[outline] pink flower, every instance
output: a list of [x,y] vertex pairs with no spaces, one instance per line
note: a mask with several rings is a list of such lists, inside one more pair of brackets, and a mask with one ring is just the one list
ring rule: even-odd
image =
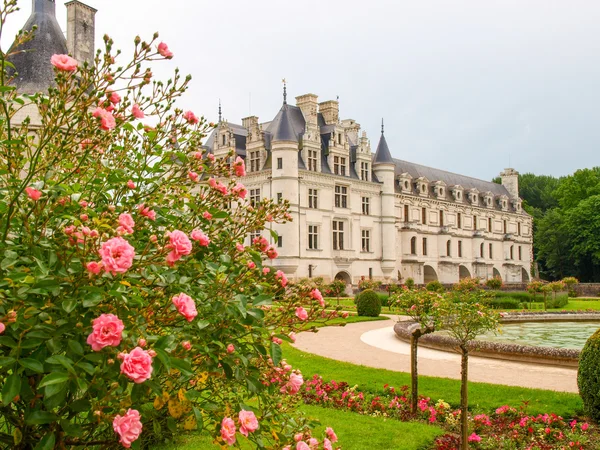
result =
[[282,287],[285,287],[287,285],[288,281],[287,277],[286,276],[283,271],[279,270],[276,273],[275,278],[280,280],[280,283]]
[[207,235],[206,235],[201,231],[196,229],[191,232],[191,238],[199,243],[200,246],[208,247],[210,240]]
[[252,243],[258,247],[263,252],[267,250],[269,246],[267,239],[262,236],[258,236],[253,239]]
[[337,442],[338,438],[334,431],[331,427],[327,427],[325,431],[325,432],[327,436],[333,443]]
[[90,262],[88,262],[86,266],[87,271],[93,274],[99,274],[102,268],[101,264],[97,263],[99,262],[92,261]]
[[158,53],[162,56],[167,59],[171,59],[173,56],[173,52],[169,50],[169,49],[166,43],[162,42],[157,46]]
[[27,187],[26,186],[25,191],[28,197],[35,201],[38,201],[40,198],[42,194],[42,192],[32,187]]
[[293,373],[290,376],[289,380],[281,389],[281,393],[295,394],[299,392],[300,388],[304,382],[301,374]]
[[316,450],[316,448],[319,444],[318,440],[312,437],[311,437],[308,442],[311,449],[315,449]]
[[236,427],[234,421],[230,418],[226,417],[222,420],[221,427],[221,431],[220,431],[222,439],[229,445],[235,444],[236,440],[235,434],[236,432]]
[[324,450],[333,450],[332,443],[328,438],[325,438],[324,441],[323,446]]
[[127,213],[124,213],[119,215],[119,220],[118,218],[119,226],[117,230],[117,231],[126,234],[131,234],[134,232],[133,228],[135,225],[135,223],[131,215]]
[[214,155],[215,154],[210,153],[208,154],[207,155],[207,159],[208,159],[212,162],[214,162],[216,158]]
[[123,360],[121,366],[121,372],[138,384],[143,382],[150,378],[153,370],[152,363],[152,358],[148,352],[139,347],[135,347],[130,353],[123,355]]
[[277,258],[278,254],[277,250],[272,246],[269,246],[265,252],[266,254],[269,259],[273,259]]
[[188,176],[192,181],[196,182],[198,181],[199,177],[198,173],[191,171],[188,174]]
[[236,243],[236,249],[238,252],[242,252],[244,251],[244,247],[243,244],[239,243]]
[[141,338],[139,339],[138,340],[138,346],[142,347],[142,348],[146,347],[147,343],[147,341],[145,339]]
[[583,423],[581,426],[581,430],[584,431],[585,431],[589,428],[589,424],[587,423]]
[[268,267],[264,267],[262,271],[264,275],[268,274],[270,272],[270,268]]
[[248,432],[254,432],[259,426],[258,421],[254,413],[250,411],[241,410],[239,413],[240,433],[248,438]]
[[325,303],[322,295],[319,289],[313,289],[310,294],[310,297],[313,299],[318,301],[321,307],[325,307]]
[[296,333],[292,331],[288,335],[292,342],[295,343],[296,341]]
[[113,421],[113,428],[116,433],[119,434],[121,444],[126,448],[130,448],[132,442],[138,439],[142,431],[143,425],[142,425],[140,413],[137,410],[129,409],[124,416],[117,415]]
[[189,351],[191,348],[192,347],[190,342],[188,341],[183,341],[181,344],[184,349]]
[[471,442],[479,442],[483,439],[480,436],[475,433],[473,433],[468,437],[468,441]]
[[207,220],[211,220],[213,216],[209,212],[205,211],[203,214],[203,217]]
[[141,109],[137,103],[132,106],[132,114],[135,118],[140,119],[144,118],[145,116],[144,112]]
[[138,206],[138,212],[143,216],[153,221],[156,219],[156,212],[147,207],[145,207],[143,203]]
[[192,244],[191,242],[185,233],[179,230],[175,230],[169,234],[170,244],[166,247],[172,250],[179,255],[187,255],[191,253],[192,249]]
[[179,260],[180,259],[182,255],[181,255],[174,251],[172,251],[167,254],[166,261],[169,266],[173,266],[175,262]]
[[232,192],[237,195],[240,199],[245,199],[248,193],[248,191],[244,185],[240,183],[238,183],[232,188]]
[[64,232],[66,235],[70,235],[75,231],[76,227],[73,225],[69,225],[64,228]]
[[131,180],[128,180],[127,185],[128,188],[131,189],[135,189],[136,187],[135,183]]
[[347,318],[349,315],[350,314],[346,311],[342,313],[342,318]]
[[297,307],[296,310],[295,315],[302,321],[303,321],[307,320],[308,316],[308,314],[306,310],[302,307]]
[[85,222],[86,221],[87,221],[89,217],[88,216],[87,214],[81,214],[80,216],[80,220]]
[[0,334],[3,334],[6,328],[6,327],[4,323],[0,322]]
[[307,443],[303,441],[299,441],[296,446],[296,450],[311,450]]
[[121,237],[114,237],[103,243],[99,251],[102,260],[102,264],[106,272],[110,272],[114,275],[117,273],[124,273],[132,266],[135,253],[135,249],[126,240]]
[[201,159],[202,157],[202,153],[201,151],[197,151],[193,153],[194,158],[197,159]]
[[268,214],[266,217],[266,221],[268,222],[272,222],[273,221],[273,217],[272,214]]
[[273,343],[280,345],[282,343],[282,339],[275,336],[273,336],[271,340],[272,340]]
[[119,94],[113,91],[108,91],[107,94],[107,96],[109,100],[112,104],[118,104],[121,100],[121,98]]
[[93,351],[98,351],[107,346],[111,346],[116,347],[121,343],[124,326],[123,322],[115,315],[111,314],[103,314],[93,320],[92,325],[93,330],[87,339],[87,343],[91,346]]
[[180,293],[180,294],[172,298],[172,302],[180,313],[190,322],[197,316],[197,312],[195,302],[191,297],[184,293]]
[[231,354],[231,353],[235,352],[235,348],[233,344],[228,344],[227,348],[227,352]]
[[256,268],[256,264],[253,262],[251,261],[247,263],[247,267],[250,269],[252,269]]
[[183,114],[183,118],[189,123],[192,124],[196,124],[199,122],[199,118],[191,111],[187,111]]
[[303,433],[296,433],[294,436],[294,440],[297,442],[302,440],[303,438]]
[[63,54],[54,54],[51,58],[51,64],[61,71],[65,71],[72,72],[77,69],[78,63],[75,59],[67,55]]
[[105,109],[101,107],[97,107],[95,111],[91,114],[96,118],[100,118],[100,124],[101,129],[107,131],[115,128],[116,124],[115,118],[110,112]]
[[246,175],[245,165],[244,160],[240,157],[238,156],[235,161],[233,165],[233,169],[236,176],[238,177],[242,177]]

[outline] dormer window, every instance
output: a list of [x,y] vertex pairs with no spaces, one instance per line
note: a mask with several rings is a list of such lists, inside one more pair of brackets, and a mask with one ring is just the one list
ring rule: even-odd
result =
[[317,171],[317,162],[317,158],[318,152],[315,150],[308,150],[308,170],[311,171]]
[[408,180],[405,180],[404,183],[404,189],[407,190],[409,189],[409,184]]
[[249,165],[248,163],[249,172],[255,172],[260,170],[260,151],[251,151],[250,150],[248,160],[249,158]]
[[403,192],[406,193],[411,193],[411,182],[412,176],[405,172],[397,176],[398,181],[399,179],[399,185]]
[[337,175],[345,176],[346,174],[346,158],[344,157],[334,156],[334,174]]
[[360,165],[360,176],[361,180],[365,181],[369,181],[369,163],[365,162],[361,162]]
[[479,201],[479,193],[477,189],[473,189],[469,191],[468,198],[472,205],[477,206]]
[[226,144],[226,136],[224,133],[222,136],[222,145],[225,146]]

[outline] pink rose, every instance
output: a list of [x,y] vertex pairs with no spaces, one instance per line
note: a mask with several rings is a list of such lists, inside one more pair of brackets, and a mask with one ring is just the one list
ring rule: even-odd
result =
[[173,56],[173,52],[169,50],[169,49],[166,43],[162,42],[157,46],[158,53],[162,56],[167,59],[171,59]]
[[88,216],[87,214],[81,214],[80,216],[80,220],[85,222],[86,221],[87,221],[89,217]]
[[295,315],[302,321],[303,321],[307,320],[308,316],[308,314],[306,310],[302,307],[297,307],[296,310]]
[[99,262],[92,261],[90,262],[88,262],[86,266],[87,271],[93,274],[99,274],[102,268],[101,264],[97,263]]
[[483,439],[480,436],[475,433],[472,433],[468,438],[468,442],[479,442]]
[[174,251],[172,251],[167,254],[166,261],[169,266],[174,266],[174,263],[180,259],[182,255],[181,255]]
[[77,69],[78,63],[75,59],[67,55],[63,54],[54,54],[51,58],[51,64],[61,71],[65,71],[72,72]]
[[212,218],[212,214],[209,214],[211,213],[205,211],[203,214],[203,217],[207,220],[211,220]]
[[113,104],[118,104],[121,100],[121,98],[119,94],[113,91],[108,91],[107,94],[108,100]]
[[298,393],[304,381],[302,375],[296,373],[292,373],[288,381],[281,389],[282,393],[294,394]]
[[150,378],[153,370],[152,363],[152,358],[148,352],[139,347],[135,347],[130,353],[123,355],[123,360],[121,366],[121,372],[138,384],[143,382]]
[[198,173],[191,171],[188,173],[188,177],[194,182],[197,182],[199,178],[199,177]]
[[581,430],[584,431],[585,431],[589,428],[589,424],[587,423],[583,423],[581,426]]
[[296,450],[311,450],[307,443],[303,441],[299,441],[296,446]]
[[273,343],[280,345],[282,343],[282,339],[275,336],[273,336],[271,340],[272,340]]
[[194,158],[197,159],[201,159],[202,157],[202,153],[201,151],[197,151],[193,153]]
[[124,273],[132,266],[135,253],[135,249],[126,240],[121,237],[114,237],[103,243],[99,251],[102,260],[102,264],[106,272],[110,272],[114,275],[117,273]]
[[137,103],[132,106],[132,114],[135,118],[140,119],[144,118],[145,116],[144,112],[141,109]]
[[199,122],[199,118],[191,111],[187,111],[183,114],[183,118],[189,123],[192,124],[196,124]]
[[325,303],[322,295],[319,289],[313,289],[310,294],[310,297],[315,300],[317,300],[321,307],[325,307]]
[[262,271],[264,275],[268,274],[270,272],[270,268],[268,267],[264,267]]
[[279,270],[276,273],[275,278],[279,280],[282,287],[286,287],[288,280],[286,276],[283,271]]
[[316,448],[319,444],[318,440],[314,438],[311,437],[308,442],[311,449],[316,449]]
[[238,183],[232,188],[232,192],[236,195],[241,199],[245,199],[248,193],[248,192],[244,185],[240,183]]
[[102,314],[92,321],[93,332],[87,337],[87,343],[91,346],[93,351],[99,351],[103,348],[109,346],[117,347],[121,343],[124,326],[123,322],[116,316],[112,314]]
[[323,446],[324,450],[333,450],[332,443],[328,438],[325,438],[324,441]]
[[131,234],[134,232],[133,227],[136,225],[131,215],[127,213],[122,213],[124,214],[120,214],[118,219],[119,225],[117,231],[126,234]]
[[296,341],[296,333],[292,331],[288,335],[292,342],[295,343]]
[[172,302],[180,313],[190,322],[197,316],[197,312],[195,302],[191,297],[184,293],[180,293],[180,294],[172,298]]
[[226,417],[222,420],[221,427],[221,431],[220,431],[222,439],[229,445],[235,444],[236,440],[235,434],[236,432],[236,427],[234,421],[230,418]]
[[337,442],[338,438],[334,431],[331,427],[327,427],[325,431],[325,432],[327,436],[333,443]]
[[38,201],[40,198],[42,194],[42,192],[34,188],[30,187],[26,187],[25,190],[25,191],[28,197],[35,201]]
[[217,182],[213,177],[209,178],[208,183],[211,188],[216,188],[217,184]]
[[138,212],[143,216],[153,221],[156,219],[156,212],[147,207],[145,207],[143,203],[138,206]]
[[258,247],[263,252],[267,250],[269,246],[267,239],[262,236],[258,236],[253,239],[252,243]]
[[0,334],[3,334],[6,328],[6,327],[4,323],[0,322]]
[[297,442],[302,440],[304,436],[303,433],[296,433],[294,436],[294,440]]
[[116,433],[119,434],[121,444],[126,448],[130,448],[132,442],[138,439],[142,431],[143,426],[142,426],[140,413],[136,410],[132,409],[128,409],[127,413],[123,416],[117,415],[113,421],[113,428]]
[[250,269],[252,269],[256,268],[256,264],[253,262],[251,261],[247,263],[247,267]]
[[169,236],[170,244],[166,247],[172,250],[179,255],[187,255],[191,253],[192,249],[192,244],[191,242],[185,233],[179,230],[174,230]]
[[250,411],[241,410],[239,413],[240,433],[248,438],[248,432],[254,432],[259,426],[258,421],[254,413]]
[[127,185],[128,188],[131,189],[135,189],[136,187],[135,183],[131,180],[128,180]]
[[110,112],[105,109],[101,107],[97,107],[92,115],[96,118],[100,118],[100,129],[107,131],[115,128],[116,124],[115,118]]
[[235,352],[235,348],[233,344],[229,344],[227,347],[227,352],[231,354],[231,353]]
[[349,315],[349,313],[347,312],[343,312],[342,314],[342,318],[347,318]]
[[235,161],[233,165],[233,169],[236,176],[238,177],[242,177],[246,175],[245,164],[244,160],[240,157],[238,156]]
[[239,252],[243,252],[244,250],[244,245],[240,243],[236,243],[236,250]]
[[192,347],[190,342],[188,341],[183,341],[181,344],[184,349],[189,351],[191,348]]
[[147,341],[145,339],[141,338],[139,339],[138,340],[138,346],[142,347],[142,348],[146,347],[147,343]]
[[212,162],[214,162],[216,158],[214,155],[215,154],[210,153],[208,154],[207,155],[207,159],[208,159]]
[[190,235],[192,239],[198,242],[200,246],[204,246],[205,247],[209,245],[210,241],[210,240],[207,235],[206,235],[201,231],[196,229],[192,231]]
[[64,228],[64,233],[67,235],[72,235],[76,228],[74,225],[69,225]]
[[269,259],[273,259],[277,258],[278,254],[277,250],[272,246],[269,246],[265,252],[266,254]]

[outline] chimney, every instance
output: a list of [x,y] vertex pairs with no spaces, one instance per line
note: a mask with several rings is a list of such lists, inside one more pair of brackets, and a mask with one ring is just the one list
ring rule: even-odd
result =
[[251,131],[253,127],[258,127],[258,117],[256,116],[248,116],[250,117],[243,118],[242,121],[242,125],[246,130]]
[[318,96],[314,94],[307,94],[296,97],[296,106],[300,108],[302,112],[307,123],[317,125],[318,100]]
[[500,174],[501,179],[501,183],[508,191],[511,198],[515,199],[519,198],[519,192],[518,181],[519,173],[515,170],[511,168],[507,168],[502,172]]
[[55,17],[55,0],[33,0],[33,13],[49,14]]
[[326,101],[319,104],[319,111],[322,115],[327,125],[333,124],[337,124],[339,120],[339,102],[335,100],[329,100],[331,101]]
[[77,0],[73,0],[66,3],[67,11],[67,44],[69,53],[77,60],[81,63],[87,62],[89,65],[93,64],[95,53],[95,47],[94,43],[95,37],[95,15],[97,10]]

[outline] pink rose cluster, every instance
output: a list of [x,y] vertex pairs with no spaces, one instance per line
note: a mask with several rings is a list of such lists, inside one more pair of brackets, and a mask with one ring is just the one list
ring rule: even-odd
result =
[[143,203],[138,206],[138,210],[139,214],[153,221],[156,219],[156,212],[147,207],[146,207]]
[[238,156],[234,162],[233,165],[233,172],[237,177],[241,177],[246,176],[245,164],[244,160],[240,157]]
[[320,290],[315,288],[315,289],[312,290],[310,294],[310,298],[317,301],[321,307],[325,307],[325,303],[322,295],[320,291]]
[[216,181],[215,179],[211,177],[208,181],[209,186],[213,189],[219,192],[223,195],[227,195],[228,194],[228,190],[226,186],[220,182]]
[[129,213],[124,213],[119,215],[118,221],[119,225],[116,231],[120,234],[133,234],[134,230],[135,223],[133,218]]
[[[246,437],[248,437],[249,433],[256,431],[259,427],[258,421],[255,415],[252,411],[241,410],[238,415],[239,427],[239,432]],[[221,437],[226,444],[233,445],[236,443],[236,423],[231,417],[224,417],[221,423],[221,432],[220,430]]]
[[98,106],[92,114],[94,118],[100,119],[100,129],[107,131],[114,129],[116,126],[116,122],[115,118],[111,112],[104,108]]
[[241,183],[238,182],[231,190],[234,195],[241,199],[245,199],[248,193],[248,191],[245,186]]
[[200,246],[202,246],[206,247],[210,244],[210,240],[208,236],[201,231],[196,229],[191,232],[190,236],[193,240],[198,242]]
[[192,244],[191,242],[185,233],[179,230],[175,230],[169,234],[169,239],[170,243],[165,247],[171,250],[167,256],[167,263],[172,266],[175,262],[179,260],[182,256],[191,254],[192,248]]
[[298,393],[300,389],[304,382],[302,375],[299,371],[295,371],[290,374],[289,379],[285,385],[281,387],[280,391],[283,393],[287,393],[293,395]]
[[286,287],[288,282],[288,280],[284,272],[280,270],[278,270],[275,275],[275,277],[280,283],[282,287]]

